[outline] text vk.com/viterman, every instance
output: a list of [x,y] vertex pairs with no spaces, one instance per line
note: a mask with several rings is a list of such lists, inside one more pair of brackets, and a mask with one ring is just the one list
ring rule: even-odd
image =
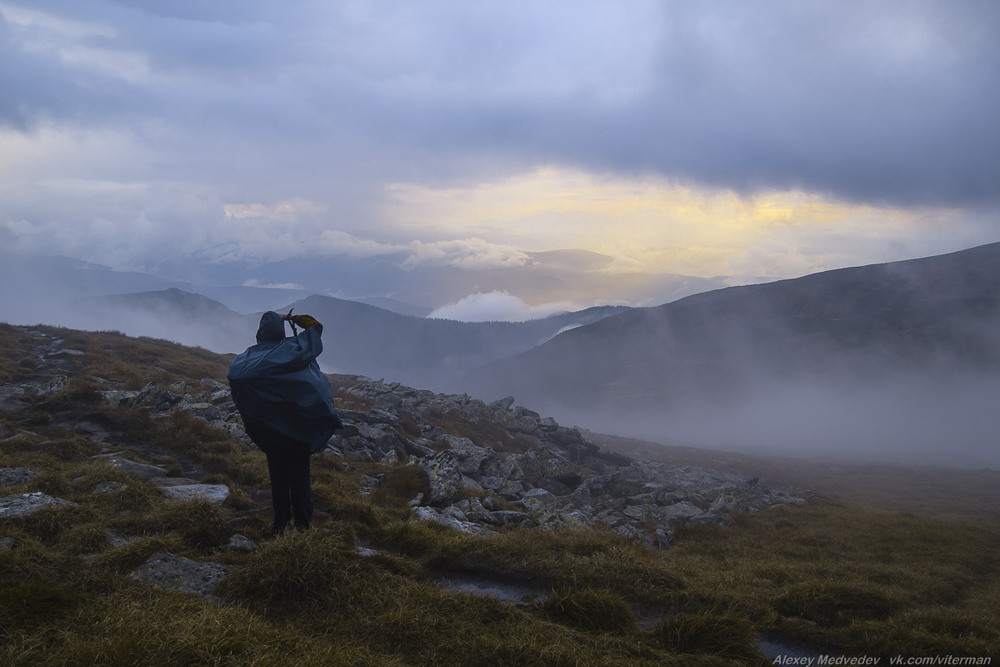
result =
[[[800,657],[779,655],[773,661],[774,665],[811,667],[835,665],[840,666],[853,666],[878,665],[882,662],[882,657],[866,656],[855,657],[823,655],[815,657]],[[992,657],[982,657],[938,656],[913,657],[895,656],[888,659],[888,665],[918,665],[922,666],[931,665],[953,666],[968,665],[992,665]]]

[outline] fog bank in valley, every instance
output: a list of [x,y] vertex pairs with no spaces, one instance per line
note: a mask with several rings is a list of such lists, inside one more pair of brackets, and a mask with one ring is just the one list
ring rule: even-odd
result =
[[963,468],[1000,468],[1000,384],[995,376],[970,372],[931,376],[902,373],[875,383],[826,383],[823,379],[787,381],[759,379],[751,392],[716,400],[707,396],[682,402],[670,410],[646,409],[612,414],[578,410],[571,406],[551,406],[555,418],[563,423],[574,423],[598,432],[630,436],[661,443],[760,455]]

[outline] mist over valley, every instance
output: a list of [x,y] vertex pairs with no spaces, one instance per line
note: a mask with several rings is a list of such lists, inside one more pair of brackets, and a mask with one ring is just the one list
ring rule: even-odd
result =
[[517,357],[493,363],[470,374],[468,386],[490,397],[509,393],[562,419],[600,430],[659,440],[747,451],[960,466],[996,466],[1000,460],[997,443],[1000,422],[996,408],[1000,357],[1000,243],[951,254],[916,260],[838,270],[768,284],[728,288],[688,297],[656,308],[637,309],[567,333]]
[[209,287],[200,295],[148,274],[116,272],[66,258],[49,258],[38,280],[24,280],[30,265],[11,262],[4,266],[3,318],[12,322],[37,322],[94,330],[114,330],[235,353],[253,344],[259,313],[266,309],[314,314],[325,326],[326,350],[320,360],[326,372],[356,374],[444,392],[463,392],[492,401],[510,395],[520,404],[592,430],[662,442],[753,453],[808,456],[965,467],[999,467],[997,393],[1000,364],[1000,243],[946,255],[825,272],[790,280],[712,290],[653,307],[596,307],[519,322],[470,322],[403,314],[428,311],[385,296],[366,299],[369,303],[284,289],[243,285]]

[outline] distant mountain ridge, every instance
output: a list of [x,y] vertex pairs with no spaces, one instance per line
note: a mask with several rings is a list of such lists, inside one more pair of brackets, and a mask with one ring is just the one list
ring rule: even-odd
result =
[[[514,355],[537,345],[566,329],[591,323],[628,309],[620,306],[597,307],[525,322],[487,322],[471,323],[399,314],[368,304],[325,296],[314,295],[286,305],[278,310],[312,314],[324,325],[324,351],[319,360],[325,370],[381,378],[436,389],[455,388],[457,379],[474,367],[501,357]],[[237,352],[254,343],[260,313],[243,315],[212,299],[175,288],[157,291],[103,296],[85,300],[85,308],[92,322],[131,334],[163,338],[224,352]]]
[[[658,304],[724,285],[723,279],[688,276],[678,274],[608,271],[613,262],[611,257],[588,251],[566,249],[543,252],[526,252],[518,261],[503,265],[491,265],[487,263],[424,261],[403,251],[369,257],[333,256],[297,257],[263,263],[246,260],[219,262],[197,257],[177,257],[166,260],[157,268],[157,275],[204,285],[295,285],[300,291],[359,301],[389,298],[416,308],[435,309],[458,301],[474,293],[506,292],[531,305],[546,303],[605,303]],[[390,307],[399,312],[419,312]]]
[[403,315],[362,303],[315,295],[291,304],[297,312],[311,314],[324,324],[325,350],[319,361],[333,372],[357,374],[403,382],[426,388],[462,390],[456,381],[473,367],[535,347],[566,328],[588,324],[628,309],[623,307],[598,307],[526,322],[460,322]]
[[133,336],[145,336],[170,340],[221,352],[236,352],[254,343],[259,316],[239,314],[212,298],[175,288],[169,288],[164,290],[108,295],[82,300],[81,305],[90,328],[95,328],[95,323],[103,323],[106,329],[118,330]]
[[[273,301],[270,309],[313,313],[326,327],[321,363],[328,372],[363,375],[426,389],[496,399],[511,395],[567,423],[641,438],[738,449],[741,442],[773,446],[785,453],[799,449],[897,451],[939,462],[942,446],[969,463],[984,460],[978,453],[995,446],[1000,423],[995,403],[1000,390],[1000,243],[946,255],[824,272],[796,279],[703,292],[653,308],[599,307],[528,322],[460,322],[405,315],[363,303],[317,295],[296,299],[294,290],[255,291]],[[237,352],[253,344],[259,313],[240,314],[213,299],[174,287],[85,299],[97,288],[131,280],[131,288],[144,286],[148,276],[124,274],[62,258],[51,265],[68,277],[82,276],[62,307],[38,303],[38,322],[163,338],[222,352]],[[6,284],[6,294],[31,302],[34,283]],[[2,267],[15,278],[44,269],[22,264]],[[548,257],[550,264],[577,259],[572,252]]]
[[[732,427],[751,412],[732,407],[748,402],[759,407],[766,398],[772,411],[800,411],[799,419],[830,431],[837,399],[855,402],[878,386],[887,388],[885,399],[901,411],[884,417],[900,423],[912,419],[907,411],[939,411],[941,421],[958,420],[963,407],[947,408],[950,394],[964,397],[972,378],[987,390],[1000,388],[1000,249],[1000,242],[942,256],[837,270],[765,284],[728,288],[690,296],[658,307],[635,309],[568,332],[513,358],[494,361],[467,377],[468,391],[488,399],[510,394],[561,419],[607,429],[600,420],[610,418],[646,422],[653,431],[675,419],[691,421],[696,413],[704,422],[732,420]],[[916,385],[927,396],[920,406],[906,401]],[[817,404],[798,404],[809,391],[817,393]],[[753,418],[764,420],[762,408]],[[651,431],[631,430],[648,437]],[[844,422],[853,418],[843,411]]]

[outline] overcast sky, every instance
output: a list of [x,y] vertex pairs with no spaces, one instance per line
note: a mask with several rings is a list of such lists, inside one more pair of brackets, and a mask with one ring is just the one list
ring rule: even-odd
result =
[[163,259],[185,254],[205,261],[405,253],[410,264],[512,265],[529,261],[526,253],[576,247],[611,256],[607,271],[652,271],[745,279],[790,277],[823,269],[929,255],[1000,240],[1000,3],[994,0],[785,2],[625,0],[333,2],[329,1],[0,0],[0,244],[17,250],[61,253],[123,269],[150,269]]

